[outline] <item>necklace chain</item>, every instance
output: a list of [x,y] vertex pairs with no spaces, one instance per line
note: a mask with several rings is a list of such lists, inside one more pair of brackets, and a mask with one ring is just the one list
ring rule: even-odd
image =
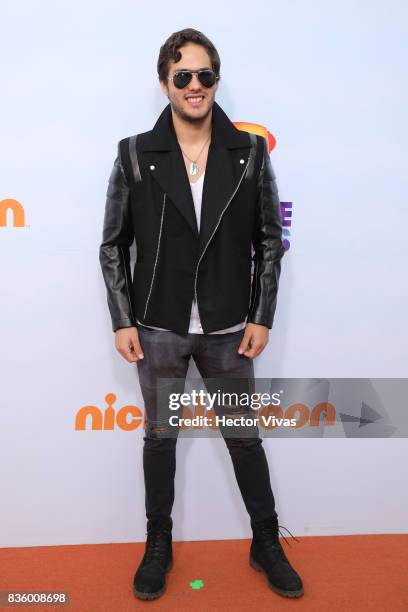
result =
[[199,171],[198,160],[205,146],[210,139],[212,135],[206,140],[197,157],[196,160],[191,159],[181,148],[181,145],[180,148],[183,153],[191,163],[189,172],[191,176],[197,175]]

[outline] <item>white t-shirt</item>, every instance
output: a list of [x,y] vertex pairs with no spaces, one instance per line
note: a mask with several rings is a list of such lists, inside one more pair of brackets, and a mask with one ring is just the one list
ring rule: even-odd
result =
[[[201,213],[202,195],[205,171],[195,183],[190,182],[196,215],[198,228],[200,228]],[[197,304],[194,298],[193,300],[188,333],[204,334],[201,324]],[[236,325],[209,333],[214,334],[226,333],[240,330],[244,328],[246,324],[246,319],[244,321]],[[162,328],[153,326],[147,326],[143,324],[138,320],[138,323],[144,326],[165,331],[171,331],[166,328]]]

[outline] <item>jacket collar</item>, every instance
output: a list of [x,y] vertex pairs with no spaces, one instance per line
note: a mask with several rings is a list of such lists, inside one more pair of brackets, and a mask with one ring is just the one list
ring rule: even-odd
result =
[[212,109],[212,125],[211,140],[208,153],[203,187],[200,226],[200,231],[198,228],[193,198],[188,174],[186,169],[182,152],[175,133],[170,104],[165,107],[148,136],[144,138],[139,150],[145,153],[145,161],[150,173],[177,208],[197,237],[199,256],[203,253],[215,230],[225,207],[235,193],[240,183],[248,158],[251,144],[248,132],[242,131],[236,128],[218,104],[214,101]]
[[[212,107],[212,124],[211,141],[214,148],[239,148],[249,146],[248,134],[236,128],[215,100]],[[150,137],[141,148],[142,151],[167,151],[177,149],[178,143],[172,119],[171,104],[169,103],[163,110],[150,133]]]

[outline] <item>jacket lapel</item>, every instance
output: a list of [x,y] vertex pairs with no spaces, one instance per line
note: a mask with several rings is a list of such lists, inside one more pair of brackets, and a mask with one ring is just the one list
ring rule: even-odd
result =
[[185,219],[194,233],[198,236],[198,228],[192,194],[181,151],[176,145],[175,148],[165,153],[154,153],[150,157],[155,168],[151,173],[154,178],[159,184]]
[[212,132],[204,179],[200,225],[200,232],[198,229],[192,194],[188,175],[185,166],[182,152],[178,143],[173,124],[170,103],[165,107],[141,150],[147,152],[147,167],[152,176],[167,194],[187,222],[199,241],[199,254],[201,255],[216,228],[224,208],[236,190],[246,165],[239,163],[240,156],[232,154],[231,149],[243,149],[239,153],[247,160],[250,144],[249,134],[236,128],[218,104],[214,102],[212,109]]

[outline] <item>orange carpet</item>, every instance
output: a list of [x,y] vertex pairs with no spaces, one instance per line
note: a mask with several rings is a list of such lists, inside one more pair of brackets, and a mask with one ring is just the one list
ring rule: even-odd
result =
[[[82,612],[126,612],[134,610],[164,610],[172,612],[247,611],[287,611],[334,612],[339,611],[408,612],[408,535],[364,535],[362,536],[298,537],[299,543],[289,537],[290,547],[282,540],[285,552],[304,582],[305,595],[298,599],[284,599],[269,589],[264,575],[252,569],[248,563],[249,540],[174,542],[174,567],[167,575],[167,592],[155,601],[140,601],[132,595],[131,584],[133,575],[144,551],[144,543],[13,548],[0,548],[0,590],[66,591],[70,595],[70,606],[0,606],[0,610],[66,610]],[[200,589],[192,589],[189,582],[200,578],[204,584]]]

